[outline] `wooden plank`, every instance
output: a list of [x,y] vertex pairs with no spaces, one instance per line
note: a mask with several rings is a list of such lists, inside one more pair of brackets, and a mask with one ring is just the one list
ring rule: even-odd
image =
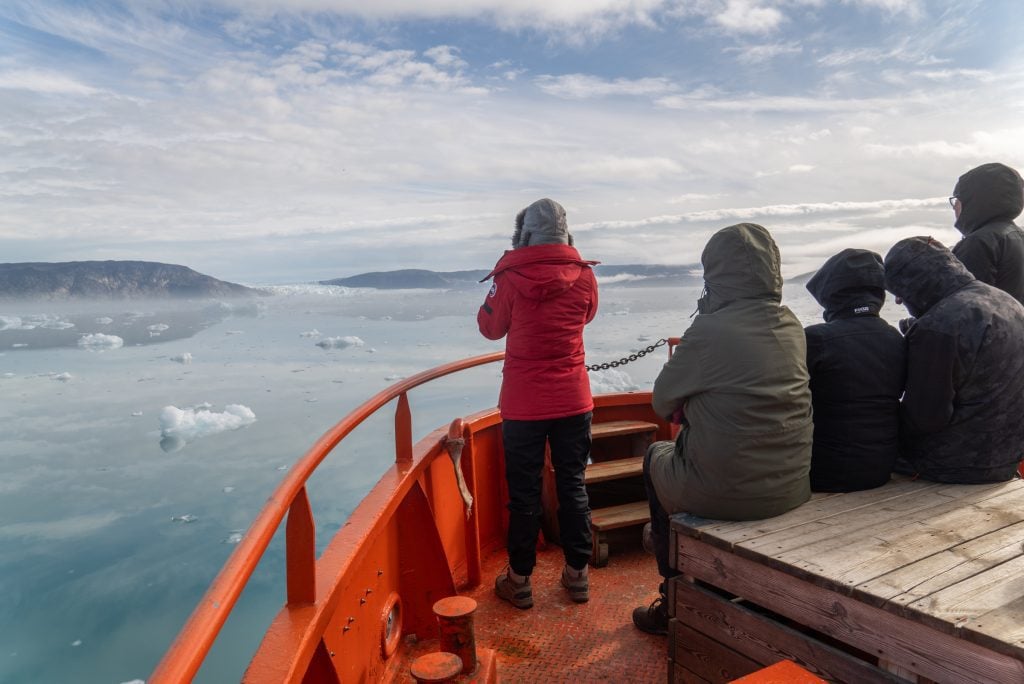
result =
[[641,501],[592,510],[591,515],[591,527],[597,530],[608,530],[642,524],[650,520],[650,511],[648,502]]
[[681,665],[674,663],[670,663],[669,676],[669,680],[671,684],[712,684],[712,683],[690,671]]
[[847,548],[862,539],[872,539],[881,527],[892,524],[906,526],[951,511],[956,511],[967,505],[981,502],[1003,493],[1008,488],[1003,485],[965,485],[958,488],[936,487],[914,491],[860,508],[855,511],[846,510],[839,514],[817,520],[814,527],[803,526],[765,535],[736,545],[744,549],[768,555],[788,563],[804,554],[806,558],[820,557],[825,549]]
[[683,513],[672,516],[673,527],[677,525],[680,532],[696,537],[705,538],[723,548],[729,548],[733,545],[759,538],[766,535],[800,527],[808,523],[849,514],[860,509],[875,506],[886,501],[930,490],[938,490],[941,485],[902,478],[895,479],[885,486],[870,490],[841,494],[814,494],[810,500],[797,508],[782,515],[767,519],[751,521],[725,521],[711,520]]
[[1024,660],[1024,553],[1019,553],[1017,557],[988,569],[957,584],[910,604],[909,608],[924,612],[934,619],[961,625],[962,637]]
[[975,575],[990,567],[1003,563],[1020,555],[1024,544],[1024,521],[989,533],[924,557],[913,563],[894,570],[857,585],[854,590],[855,594],[861,592],[880,601],[890,601],[902,605],[909,604]]
[[677,564],[684,572],[798,622],[842,642],[941,682],[967,682],[999,684],[1024,681],[1024,664],[1021,660],[983,647],[818,586],[775,569],[718,549],[691,537],[677,535]]
[[[885,510],[864,512],[851,523],[840,523],[821,540],[772,554],[773,560],[813,574],[830,583],[845,587],[854,586],[956,545],[1024,520],[1024,486],[997,496],[974,501],[982,492],[964,489],[964,499],[944,502],[938,505],[888,517]],[[913,584],[928,578],[921,577],[908,579]],[[816,540],[817,534],[807,535]]]
[[593,423],[591,427],[591,436],[593,440],[611,437],[643,433],[656,433],[658,426],[657,424],[643,421],[624,420],[622,421],[610,421],[598,423]]
[[592,484],[643,475],[643,456],[612,460],[588,464],[585,473],[585,483]]
[[675,594],[675,614],[677,620],[741,653],[762,665],[784,660],[794,661],[819,677],[836,682],[892,684],[903,681],[881,670],[870,663],[831,646],[810,635],[803,634],[767,616],[759,614],[740,604],[729,601],[694,584],[678,583]]
[[675,621],[670,623],[669,646],[673,661],[705,680],[713,683],[726,682],[761,669],[763,665],[737,652],[682,623]]

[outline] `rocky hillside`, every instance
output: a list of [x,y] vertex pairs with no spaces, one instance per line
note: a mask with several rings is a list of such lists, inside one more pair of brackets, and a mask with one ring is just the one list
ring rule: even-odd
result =
[[78,262],[0,263],[0,298],[38,298],[55,300],[79,298],[191,298],[252,296],[258,294],[257,290],[204,275],[184,266],[142,261],[84,261]]

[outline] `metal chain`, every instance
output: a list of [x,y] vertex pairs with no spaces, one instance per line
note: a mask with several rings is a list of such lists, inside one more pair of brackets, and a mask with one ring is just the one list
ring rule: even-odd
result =
[[652,352],[659,347],[667,344],[667,339],[663,338],[642,350],[631,354],[619,360],[615,361],[592,365],[585,365],[587,371],[605,370],[627,364],[640,358]]

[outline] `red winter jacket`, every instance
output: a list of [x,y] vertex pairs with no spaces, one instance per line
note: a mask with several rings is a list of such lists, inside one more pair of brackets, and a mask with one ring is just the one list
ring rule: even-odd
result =
[[582,260],[575,247],[559,244],[532,246],[505,252],[493,270],[484,280],[494,277],[494,282],[477,316],[479,329],[486,338],[495,340],[507,335],[499,408],[505,420],[542,420],[566,417],[592,411],[593,404],[587,372],[584,367],[585,355],[582,334],[584,326],[594,318],[598,304],[597,283],[591,267],[598,262]]

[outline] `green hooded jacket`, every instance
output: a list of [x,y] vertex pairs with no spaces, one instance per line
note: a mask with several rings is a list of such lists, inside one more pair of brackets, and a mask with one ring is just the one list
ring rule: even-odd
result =
[[739,224],[722,229],[710,239],[702,255],[707,293],[699,300],[698,313],[655,382],[652,405],[658,414],[667,418],[682,410],[683,422],[672,457],[651,460],[651,475],[660,502],[669,513],[685,511],[708,518],[740,520],[773,517],[804,503],[810,497],[809,472],[811,460],[813,429],[804,329],[794,314],[781,303],[782,282],[778,249],[767,230],[755,224]]

